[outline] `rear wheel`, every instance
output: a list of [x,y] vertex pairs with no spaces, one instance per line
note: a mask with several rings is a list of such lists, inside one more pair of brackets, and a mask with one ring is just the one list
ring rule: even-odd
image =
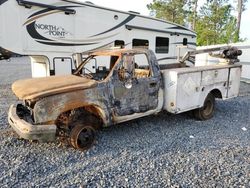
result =
[[96,132],[93,126],[87,124],[85,125],[81,125],[77,124],[79,125],[75,125],[72,129],[69,136],[70,142],[71,145],[76,149],[82,150],[83,151],[89,149],[95,143],[96,137]]
[[204,102],[204,103],[203,107],[199,108],[194,110],[194,114],[195,118],[197,118],[199,120],[207,120],[213,117],[214,113],[215,105],[215,98],[213,94],[209,93],[206,98]]

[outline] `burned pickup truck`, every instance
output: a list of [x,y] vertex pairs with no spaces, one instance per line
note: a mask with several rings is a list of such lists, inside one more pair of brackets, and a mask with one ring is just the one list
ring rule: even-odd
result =
[[79,65],[73,75],[57,76],[30,79],[17,81],[12,85],[12,89],[15,94],[23,103],[11,106],[9,110],[8,120],[10,124],[20,137],[31,140],[46,141],[52,141],[59,137],[65,137],[73,147],[81,150],[85,150],[92,146],[95,140],[96,131],[101,128],[157,113],[161,111],[165,111],[176,114],[188,111],[193,111],[194,116],[202,121],[213,117],[215,106],[215,98],[226,99],[238,96],[241,71],[241,65],[237,63],[237,57],[240,53],[232,49],[223,50],[221,57],[225,60],[223,64],[204,66],[187,65],[186,61],[190,59],[190,53],[185,56],[176,63],[165,65],[159,65],[154,54],[151,50],[137,49],[130,50],[125,49],[91,52]]

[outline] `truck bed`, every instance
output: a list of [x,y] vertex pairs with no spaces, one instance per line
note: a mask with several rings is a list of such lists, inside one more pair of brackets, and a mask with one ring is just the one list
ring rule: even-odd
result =
[[163,108],[169,112],[174,113],[179,113],[191,110],[197,108],[202,107],[205,99],[209,92],[213,92],[216,97],[224,99],[230,98],[238,96],[239,91],[241,68],[242,66],[239,64],[223,65],[219,64],[220,65],[200,66],[193,67],[175,68],[161,69],[161,73],[163,78],[164,90],[164,104]]

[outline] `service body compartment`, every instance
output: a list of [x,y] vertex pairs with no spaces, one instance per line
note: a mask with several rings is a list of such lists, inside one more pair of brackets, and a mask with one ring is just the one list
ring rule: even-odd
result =
[[208,94],[212,91],[221,93],[223,99],[234,97],[238,95],[239,91],[240,79],[241,65],[223,65],[209,66],[195,67],[181,68],[162,70],[164,89],[164,109],[172,113],[179,113],[202,107],[205,99]]
[[241,74],[241,68],[237,67],[233,68],[230,69],[229,83],[229,87],[228,91],[227,98],[231,98],[236,97],[239,95],[239,91]]

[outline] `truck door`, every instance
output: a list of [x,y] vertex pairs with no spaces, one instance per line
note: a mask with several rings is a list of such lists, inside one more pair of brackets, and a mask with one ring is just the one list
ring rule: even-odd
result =
[[135,113],[140,113],[155,109],[157,108],[158,102],[158,92],[160,87],[159,78],[155,77],[154,76],[151,65],[150,65],[146,54],[124,54],[119,65],[116,68],[114,72],[112,84],[113,106],[113,112],[114,116],[120,116],[131,115]]

